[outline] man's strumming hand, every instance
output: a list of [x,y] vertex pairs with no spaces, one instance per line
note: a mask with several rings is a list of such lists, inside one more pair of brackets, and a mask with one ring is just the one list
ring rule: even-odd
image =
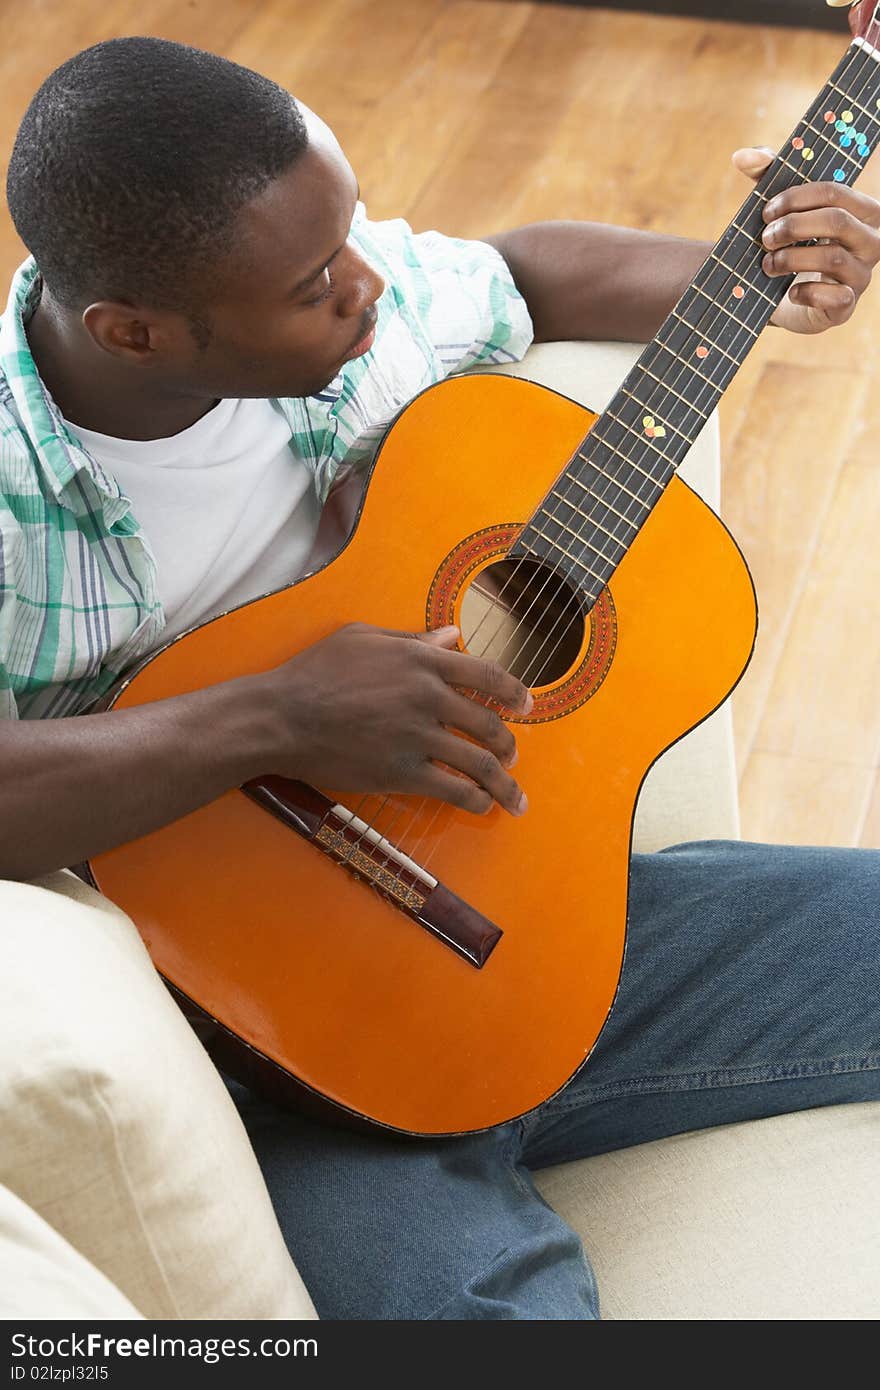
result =
[[525,809],[522,790],[504,769],[515,761],[516,747],[511,731],[497,713],[463,694],[456,686],[487,695],[512,712],[527,713],[533,700],[526,687],[497,663],[453,650],[459,630],[450,627],[433,632],[405,633],[355,622],[338,630],[257,679],[262,693],[270,693],[269,708],[274,722],[272,772],[336,790],[389,793],[395,791],[433,797],[478,814],[487,812],[496,802],[513,815]]

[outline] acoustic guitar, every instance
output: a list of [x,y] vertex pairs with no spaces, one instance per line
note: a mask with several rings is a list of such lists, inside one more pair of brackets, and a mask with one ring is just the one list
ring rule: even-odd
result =
[[352,533],[336,557],[300,580],[203,623],[154,652],[122,677],[100,704],[119,710],[270,669],[352,620],[409,631],[456,623],[464,650],[496,656],[530,686],[535,704],[528,716],[512,718],[530,811],[517,819],[499,809],[479,817],[415,795],[353,795],[268,774],[147,835],[93,858],[86,867],[93,884],[134,918],[158,970],[193,1017],[219,1065],[293,1105],[316,1103],[337,1118],[418,1136],[462,1134],[516,1118],[553,1096],[584,1066],[614,1003],[625,948],[631,832],[640,785],[660,754],[719,707],[741,677],[753,649],[758,617],[753,584],[738,546],[711,510],[676,475],[677,468],[790,284],[761,271],[762,208],[771,195],[805,180],[854,182],[880,136],[880,2],[864,0],[850,13],[854,39],[823,89],[738,212],[605,411],[597,416],[552,390],[506,375],[450,377],[420,393],[392,422],[374,459]]

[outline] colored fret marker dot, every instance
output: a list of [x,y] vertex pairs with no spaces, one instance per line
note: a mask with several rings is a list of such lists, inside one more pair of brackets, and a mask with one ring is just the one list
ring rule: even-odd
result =
[[846,122],[842,120],[837,120],[835,124],[836,130],[840,132],[846,132]]
[[845,135],[840,138],[840,143],[841,147],[846,148],[850,148],[853,142],[852,139]]
[[858,147],[858,152],[860,156],[865,157],[871,154],[871,149],[867,144],[863,144]]
[[824,120],[829,123],[835,122],[836,118],[836,113],[832,111],[827,111],[824,115]]
[[709,350],[704,344],[696,348],[695,355],[699,358],[703,359],[708,356]]
[[809,161],[814,158],[814,152],[811,148],[807,148],[802,151],[802,156],[801,156],[804,160]]
[[792,141],[793,147],[798,150],[803,149],[804,145],[804,140],[799,137],[795,137]]
[[649,438],[658,438],[665,437],[666,432],[665,428],[656,424],[654,417],[646,416],[643,421],[643,425],[645,433]]
[[849,110],[844,110],[841,114],[844,121],[848,124],[852,122],[854,118],[853,112]]
[[845,180],[846,175],[844,169],[836,169],[833,174],[834,181],[841,182]]
[[733,297],[737,299],[742,299],[745,294],[745,290],[740,284],[733,287],[731,292]]

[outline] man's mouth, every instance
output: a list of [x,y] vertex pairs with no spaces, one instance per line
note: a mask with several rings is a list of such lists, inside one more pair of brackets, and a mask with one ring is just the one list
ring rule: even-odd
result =
[[372,347],[378,315],[374,313],[368,329],[348,351],[345,361],[352,357],[362,355]]

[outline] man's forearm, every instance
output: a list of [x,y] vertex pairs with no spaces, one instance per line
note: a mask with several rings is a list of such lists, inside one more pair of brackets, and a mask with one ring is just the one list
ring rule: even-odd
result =
[[0,877],[23,880],[77,863],[143,835],[186,814],[267,769],[265,723],[254,677],[242,679],[123,711],[64,718],[0,723]]
[[642,342],[652,338],[710,251],[712,244],[597,223],[557,221],[532,224],[484,238],[502,253],[533,318],[536,342],[562,340],[616,340]]

